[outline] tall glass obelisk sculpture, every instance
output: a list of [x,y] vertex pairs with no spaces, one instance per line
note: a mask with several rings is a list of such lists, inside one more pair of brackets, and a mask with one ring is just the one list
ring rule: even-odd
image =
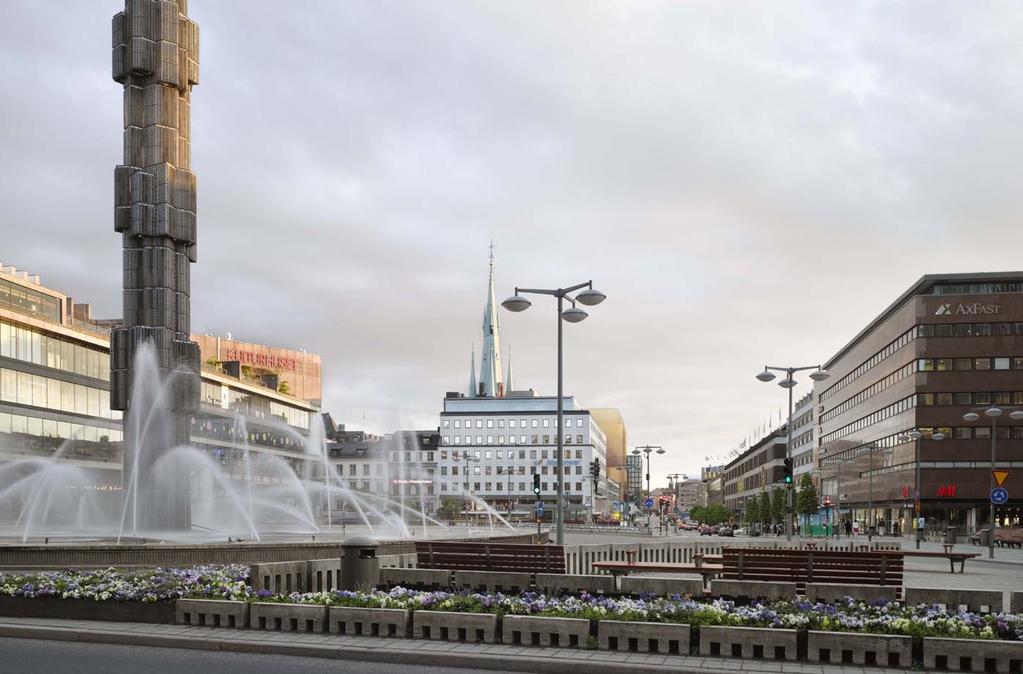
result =
[[[124,163],[115,168],[115,230],[123,236],[123,326],[114,330],[111,339],[111,407],[126,411],[124,439],[124,485],[129,507],[128,521],[138,530],[190,529],[189,474],[161,470],[158,481],[152,468],[172,447],[189,443],[190,414],[199,408],[199,346],[190,340],[190,265],[196,261],[196,176],[190,169],[190,100],[192,87],[198,83],[198,26],[187,17],[187,0],[125,0],[125,10],[113,16],[113,79],[124,86]],[[152,426],[153,415],[131,414],[130,409],[143,395],[133,396],[135,355],[143,343],[149,343],[155,353],[155,373],[168,383],[163,394],[144,404],[170,409],[169,419],[162,428]]]

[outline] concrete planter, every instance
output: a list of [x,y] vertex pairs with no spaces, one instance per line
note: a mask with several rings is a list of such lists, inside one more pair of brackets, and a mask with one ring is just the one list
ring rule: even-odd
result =
[[537,589],[550,595],[577,594],[584,592],[591,594],[612,594],[616,592],[615,577],[610,575],[589,575],[567,574],[536,573],[535,577]]
[[531,582],[530,573],[513,572],[467,571],[459,570],[454,572],[454,582],[456,588],[469,588],[473,590],[496,592],[523,592],[530,588]]
[[808,631],[807,654],[809,662],[840,664],[848,662],[859,665],[877,665],[885,667],[900,667],[907,668],[912,665],[912,637],[906,636],[820,631]]
[[735,580],[716,579],[711,582],[711,594],[725,597],[751,599],[786,600],[792,600],[796,594],[796,583],[792,582]]
[[586,646],[590,631],[590,623],[589,619],[515,615],[505,615],[502,620],[503,643],[527,645],[552,646],[563,648],[581,648]]
[[701,577],[681,576],[668,578],[662,577],[630,576],[623,576],[620,580],[620,588],[622,593],[631,595],[652,594],[663,596],[681,595],[700,596],[704,595],[704,583]]
[[329,632],[336,634],[405,638],[410,635],[411,619],[411,612],[402,609],[363,608],[353,607],[329,607],[328,616]]
[[414,638],[435,640],[495,643],[497,628],[497,618],[495,614],[449,612],[420,610],[413,613],[412,620]]
[[181,624],[239,629],[248,628],[250,608],[248,602],[220,600],[178,599],[176,603],[175,614],[175,622]]
[[250,606],[250,626],[254,629],[273,631],[322,633],[326,631],[327,607],[321,605],[305,604],[267,603],[254,602]]
[[147,603],[132,601],[99,601],[83,599],[64,599],[53,597],[37,597],[33,598],[0,596],[0,616],[34,618],[53,618],[83,620],[98,620],[120,622],[135,622],[165,624],[173,624],[175,620],[175,601],[166,601]]
[[797,630],[784,629],[721,626],[701,626],[699,632],[700,656],[711,656],[738,657],[745,659],[756,658],[783,660],[794,660],[797,655]]
[[394,568],[380,568],[379,573],[379,584],[384,587],[393,587],[397,586],[434,589],[451,589],[451,571],[440,569]]
[[855,600],[868,602],[881,600],[896,601],[898,588],[894,586],[885,586],[818,583],[807,583],[806,588],[806,600],[813,602],[825,602],[832,603],[843,599],[848,596]]
[[[923,641],[923,650],[924,668],[929,671],[939,669],[946,669],[954,671],[984,671],[1007,672],[1018,671],[1023,663],[1023,642],[1011,641],[938,638],[926,637]],[[994,667],[988,667],[986,661],[992,661]],[[1013,661],[1017,669],[1013,669]]]
[[598,625],[598,636],[599,648],[603,650],[647,652],[667,654],[689,655],[691,630],[689,624],[640,622],[605,620],[599,620]]
[[905,603],[909,605],[924,604],[932,605],[936,604],[945,607],[953,613],[963,607],[970,611],[978,613],[997,613],[1003,609],[1003,599],[1001,590],[942,589],[935,588],[905,588]]

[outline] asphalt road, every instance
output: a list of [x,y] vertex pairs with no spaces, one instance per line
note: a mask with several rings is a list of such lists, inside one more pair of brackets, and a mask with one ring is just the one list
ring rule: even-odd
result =
[[288,656],[189,650],[25,639],[0,638],[0,672],[7,674],[77,674],[94,672],[105,674],[197,674],[319,674],[323,673],[380,674],[463,674],[470,672],[494,671],[469,669],[323,659]]

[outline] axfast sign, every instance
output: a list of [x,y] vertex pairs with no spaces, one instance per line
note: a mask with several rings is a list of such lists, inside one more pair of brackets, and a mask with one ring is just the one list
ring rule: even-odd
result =
[[987,304],[976,302],[978,303],[947,303],[939,305],[934,312],[935,316],[950,315],[996,315],[1000,313],[1000,305],[996,304]]

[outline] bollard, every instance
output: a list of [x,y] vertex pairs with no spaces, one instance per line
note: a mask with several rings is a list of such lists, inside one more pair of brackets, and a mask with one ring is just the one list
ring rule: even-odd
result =
[[379,583],[379,560],[376,553],[379,546],[379,542],[371,538],[360,536],[356,536],[342,540],[340,544],[341,571],[337,589],[354,591],[359,590],[368,591]]

